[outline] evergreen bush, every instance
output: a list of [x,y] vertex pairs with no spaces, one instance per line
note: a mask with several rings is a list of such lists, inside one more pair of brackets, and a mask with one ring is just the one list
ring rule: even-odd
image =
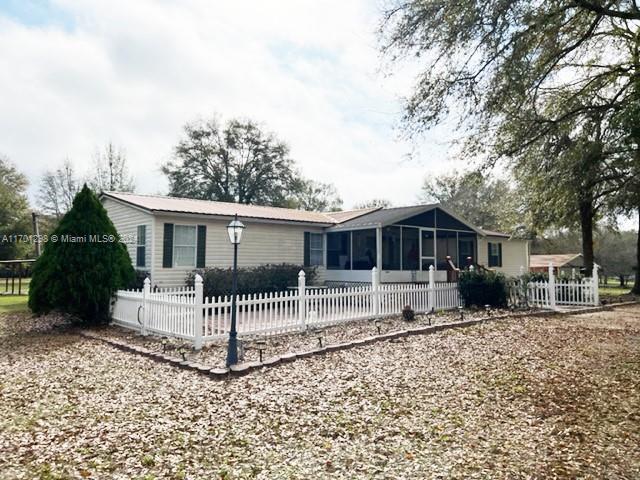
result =
[[503,308],[507,306],[507,288],[504,275],[491,271],[485,272],[477,271],[467,271],[461,272],[458,282],[459,291],[466,307],[476,306],[481,307],[488,305],[499,308]]
[[[289,287],[298,286],[298,275],[300,270],[304,270],[306,275],[306,284],[311,286],[317,277],[315,267],[304,267],[292,264],[268,264],[254,267],[238,268],[238,294],[248,294],[284,291]],[[206,297],[222,296],[231,294],[232,280],[232,268],[211,268],[199,269],[189,273],[186,284],[193,287],[194,281],[194,274],[199,273],[203,279],[203,292]]]
[[63,218],[51,234],[42,254],[35,263],[29,290],[29,307],[35,314],[43,314],[55,310],[73,315],[86,323],[102,323],[108,321],[110,301],[114,292],[129,285],[135,278],[131,260],[124,244],[120,242],[117,232],[100,201],[92,191],[85,185],[75,198],[71,209]]

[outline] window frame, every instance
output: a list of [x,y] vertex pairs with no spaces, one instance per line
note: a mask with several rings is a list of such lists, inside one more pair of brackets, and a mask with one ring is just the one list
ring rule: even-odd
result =
[[[309,232],[309,266],[324,266],[324,234],[315,232]],[[320,247],[313,247],[313,240],[314,236],[319,237],[320,241]],[[314,263],[313,255],[312,252],[316,252],[316,256],[319,251],[319,263]]]
[[[138,225],[136,228],[136,267],[146,267],[146,235],[147,225]],[[141,244],[140,237],[141,237],[140,232],[142,228],[143,236],[142,234],[143,240]],[[142,255],[140,255],[141,249],[142,251]]]
[[[495,267],[502,268],[502,242],[488,242],[488,264],[489,268]],[[495,247],[496,252],[495,255],[492,251],[492,247]]]
[[[173,233],[173,243],[172,247],[173,255],[173,268],[196,268],[197,263],[198,239],[197,225],[185,224],[174,224]],[[187,247],[191,247],[191,245],[178,245],[176,241],[176,233],[179,227],[193,228],[194,232],[194,238],[195,240],[193,246],[194,253],[193,258],[193,265],[177,265],[177,261],[176,248],[179,247],[183,248]]]

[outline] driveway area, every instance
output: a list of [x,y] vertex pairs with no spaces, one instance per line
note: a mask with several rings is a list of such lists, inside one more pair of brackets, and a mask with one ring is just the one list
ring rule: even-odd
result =
[[69,329],[54,327],[56,318],[32,319],[26,314],[9,313],[0,315],[0,479],[114,478],[118,479],[309,478],[609,478],[640,478],[640,305],[609,312],[500,321],[423,336],[414,336],[309,358],[222,382],[139,357],[81,337]]

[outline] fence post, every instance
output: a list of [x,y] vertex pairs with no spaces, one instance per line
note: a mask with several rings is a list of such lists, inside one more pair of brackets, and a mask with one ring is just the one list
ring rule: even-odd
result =
[[194,280],[194,285],[195,293],[193,311],[194,309],[194,348],[197,350],[201,350],[203,343],[203,278],[198,274],[196,274]]
[[550,308],[555,310],[556,306],[556,298],[555,279],[553,267],[553,263],[549,261],[548,272],[548,295]]
[[[428,311],[430,312],[435,310],[435,270],[433,265],[430,265],[429,269],[428,280]],[[474,267],[471,265],[470,269]]]
[[378,272],[377,267],[374,266],[371,271],[371,289],[372,315],[374,316],[378,316],[380,312],[380,293]]
[[592,279],[593,296],[594,306],[599,306],[600,303],[599,298],[599,280],[598,265],[594,262],[593,266]]
[[142,311],[142,319],[141,334],[145,336],[148,335],[148,302],[147,302],[150,297],[150,280],[148,276],[143,283],[143,289],[142,294],[143,292]]
[[304,271],[300,270],[298,277],[298,308],[300,328],[303,332],[306,328],[306,275]]

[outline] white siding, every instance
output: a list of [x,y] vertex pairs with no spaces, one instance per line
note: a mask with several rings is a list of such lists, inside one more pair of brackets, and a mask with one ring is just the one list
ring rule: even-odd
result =
[[529,268],[529,256],[528,249],[529,245],[527,240],[513,239],[502,237],[486,236],[488,237],[478,237],[478,263],[488,268],[488,243],[502,243],[502,267],[493,267],[491,268],[503,273],[507,276],[519,276],[521,265],[526,273]]
[[[304,260],[304,231],[322,233],[322,228],[309,226],[268,223],[257,223],[242,219],[246,226],[238,252],[238,266],[245,267],[266,264],[288,263],[302,265]],[[153,285],[164,286],[183,285],[187,275],[195,267],[162,268],[164,223],[172,223],[176,225],[207,225],[205,267],[218,267],[227,268],[232,266],[233,256],[233,247],[229,241],[226,227],[229,222],[225,220],[210,220],[202,218],[164,215],[157,215],[155,229],[155,263],[152,281]],[[318,281],[322,281],[324,269],[320,269]]]
[[137,227],[140,225],[146,225],[145,260],[145,267],[135,267],[142,270],[151,270],[151,245],[153,218],[151,214],[139,209],[106,197],[102,201],[103,205],[107,211],[108,215],[118,232],[124,239],[134,267],[136,266]]

